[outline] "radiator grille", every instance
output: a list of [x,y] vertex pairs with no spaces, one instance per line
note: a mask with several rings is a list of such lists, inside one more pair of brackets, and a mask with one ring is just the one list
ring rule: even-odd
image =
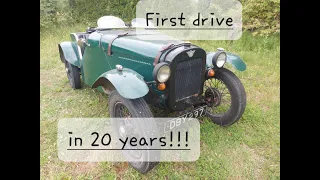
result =
[[203,71],[202,73],[203,66],[203,62],[201,58],[196,58],[198,59],[189,60],[180,62],[177,64],[175,76],[175,100],[178,101],[185,98],[195,94],[198,94],[200,91],[202,83],[202,79]]

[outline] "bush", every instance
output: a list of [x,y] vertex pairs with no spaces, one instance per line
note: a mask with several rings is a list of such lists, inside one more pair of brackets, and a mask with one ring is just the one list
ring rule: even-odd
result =
[[253,35],[259,34],[262,35],[267,35],[271,33],[276,33],[280,32],[280,0],[244,0],[242,1],[243,9],[243,25],[244,29],[248,30],[253,32]]
[[[53,26],[59,26],[65,24],[84,23],[88,26],[96,26],[96,22],[99,17],[106,15],[113,15],[119,17],[125,21],[131,21],[135,16],[135,6],[139,0],[63,0],[40,0],[40,30],[50,28]],[[241,0],[243,7],[243,29],[253,32],[253,35],[259,34],[260,35],[267,35],[271,33],[276,33],[280,31],[280,0]]]
[[72,18],[69,12],[68,11],[69,7],[67,3],[69,1],[67,0],[40,0],[40,29],[45,29],[49,28],[53,26],[58,26],[62,24],[63,23],[70,21]]
[[84,23],[90,26],[96,26],[96,22],[99,17],[106,15],[113,15],[119,17],[125,21],[131,21],[135,16],[135,6],[139,0],[93,0],[89,1],[85,0],[40,0],[40,30],[51,28],[53,26],[57,26],[65,24]]

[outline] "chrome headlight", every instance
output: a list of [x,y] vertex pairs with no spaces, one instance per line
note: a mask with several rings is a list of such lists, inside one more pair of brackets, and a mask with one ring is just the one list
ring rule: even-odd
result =
[[167,81],[169,78],[171,74],[171,72],[169,64],[165,63],[166,62],[162,62],[158,64],[157,64],[154,69],[153,72],[153,76],[155,80],[162,83]]
[[212,59],[212,62],[214,66],[219,68],[223,67],[227,60],[227,56],[225,52],[223,51],[219,51],[217,52],[216,52]]

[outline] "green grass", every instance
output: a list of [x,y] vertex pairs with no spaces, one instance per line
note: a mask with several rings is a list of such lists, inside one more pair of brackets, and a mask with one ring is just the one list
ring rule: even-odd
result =
[[125,163],[88,163],[64,162],[58,159],[56,138],[57,132],[57,123],[59,119],[69,117],[108,117],[107,101],[109,97],[85,85],[81,90],[72,90],[69,85],[64,67],[59,58],[57,44],[62,41],[68,41],[70,32],[84,31],[86,26],[74,26],[42,32],[40,40],[40,158],[40,173],[41,179],[166,179],[274,179],[280,179],[280,44],[279,36],[261,37],[254,37],[246,33],[238,41],[192,41],[208,51],[215,51],[217,47],[222,47],[227,51],[233,52],[241,56],[247,65],[247,71],[241,72],[232,69],[243,82],[247,95],[247,107],[244,114],[238,123],[226,128],[222,128],[203,118],[204,122],[201,126],[201,156],[196,162],[179,162],[162,163],[145,175],[140,174]]

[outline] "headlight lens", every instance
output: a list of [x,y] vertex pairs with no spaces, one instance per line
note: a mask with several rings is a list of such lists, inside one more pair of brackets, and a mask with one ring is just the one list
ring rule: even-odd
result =
[[219,68],[223,67],[226,62],[227,58],[227,56],[225,52],[223,51],[219,51],[215,53],[212,59],[212,62],[214,66]]
[[157,74],[157,80],[160,82],[166,82],[169,78],[171,73],[170,68],[168,65],[164,65],[160,67]]
[[225,64],[226,60],[226,54],[224,53],[220,53],[220,54],[217,58],[216,64],[218,68],[220,68]]

